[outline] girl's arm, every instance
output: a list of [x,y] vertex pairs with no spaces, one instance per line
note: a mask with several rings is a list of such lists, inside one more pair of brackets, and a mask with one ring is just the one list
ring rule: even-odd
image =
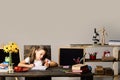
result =
[[55,67],[59,65],[55,62],[48,59],[46,59],[44,65],[44,66],[51,67]]
[[52,61],[49,63],[49,67],[57,67],[58,65],[56,62]]
[[34,64],[26,64],[25,60],[21,61],[18,65],[18,66],[23,67],[31,68],[34,67]]

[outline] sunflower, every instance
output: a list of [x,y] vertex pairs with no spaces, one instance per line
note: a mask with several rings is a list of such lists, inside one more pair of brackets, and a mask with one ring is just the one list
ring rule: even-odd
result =
[[12,42],[9,43],[3,47],[3,50],[7,53],[17,53],[19,50],[18,45],[16,43]]

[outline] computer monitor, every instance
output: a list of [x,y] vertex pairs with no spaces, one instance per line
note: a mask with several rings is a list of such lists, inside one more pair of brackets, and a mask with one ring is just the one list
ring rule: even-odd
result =
[[[12,62],[14,63],[13,66],[17,66],[20,61],[19,52],[17,53],[13,53],[12,56]],[[0,49],[0,63],[4,62],[5,61],[5,57],[9,57],[9,53],[5,53],[3,49]]]
[[83,61],[84,51],[82,48],[60,48],[59,51],[59,65],[62,66],[72,66],[72,65],[80,63],[83,64],[84,60]]

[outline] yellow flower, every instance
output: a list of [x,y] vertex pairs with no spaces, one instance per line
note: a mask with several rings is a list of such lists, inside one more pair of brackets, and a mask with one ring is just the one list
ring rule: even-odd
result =
[[7,45],[3,47],[4,50],[7,54],[9,52],[8,47]]
[[19,50],[18,45],[16,43],[12,42],[9,43],[3,47],[3,50],[7,53],[17,53]]

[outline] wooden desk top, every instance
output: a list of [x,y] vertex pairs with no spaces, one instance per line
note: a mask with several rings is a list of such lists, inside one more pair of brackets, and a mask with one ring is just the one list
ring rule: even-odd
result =
[[25,72],[18,72],[10,73],[12,74],[2,72],[0,73],[0,77],[41,77],[45,76],[48,77],[46,76],[57,77],[84,77],[85,75],[85,77],[89,76],[93,76],[93,74],[91,73],[87,73],[83,74],[79,73],[74,73],[68,72],[72,70],[68,69],[64,69],[60,67],[55,67],[53,68],[49,68],[46,70],[41,71],[39,70],[32,70]]

